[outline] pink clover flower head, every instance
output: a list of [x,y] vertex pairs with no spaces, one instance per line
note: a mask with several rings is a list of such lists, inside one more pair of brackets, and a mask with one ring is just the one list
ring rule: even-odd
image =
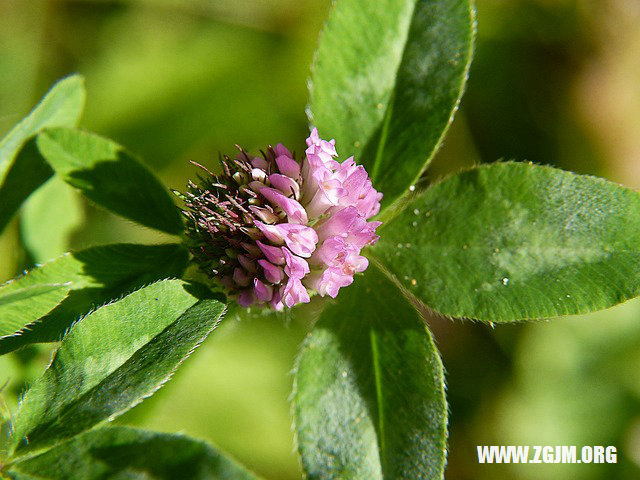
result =
[[188,182],[186,194],[177,193],[185,203],[183,213],[187,220],[188,247],[200,269],[214,279],[243,307],[259,305],[279,310],[309,301],[314,293],[335,298],[341,288],[352,284],[355,274],[363,272],[368,266],[368,260],[361,254],[361,250],[377,241],[376,229],[382,223],[368,220],[379,211],[382,194],[375,190],[364,167],[357,165],[352,157],[339,164],[334,140],[323,140],[314,127],[307,139],[304,157],[300,161],[282,144],[267,148],[260,157],[253,157],[240,148],[234,160],[226,156],[221,159],[222,173],[216,175],[197,163],[207,174],[199,184]]

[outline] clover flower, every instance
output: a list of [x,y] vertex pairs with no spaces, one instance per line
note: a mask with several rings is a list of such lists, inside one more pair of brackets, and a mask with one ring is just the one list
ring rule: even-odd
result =
[[188,245],[200,269],[219,282],[241,306],[267,305],[276,310],[308,302],[313,291],[322,296],[336,297],[340,288],[351,285],[355,273],[363,272],[368,266],[368,260],[360,254],[362,248],[379,240],[375,232],[381,222],[367,220],[379,211],[382,194],[375,190],[364,167],[355,164],[353,156],[338,164],[334,140],[321,140],[315,127],[306,141],[308,147],[300,164],[282,143],[269,148],[259,157],[252,156],[238,146],[239,153],[233,160],[226,156],[221,159],[223,174],[215,175],[202,165],[196,164],[207,174],[197,183],[189,181],[186,193],[179,194],[185,203]]

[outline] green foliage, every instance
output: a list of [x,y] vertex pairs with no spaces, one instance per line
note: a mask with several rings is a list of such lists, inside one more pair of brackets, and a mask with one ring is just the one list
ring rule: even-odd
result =
[[636,296],[640,290],[640,222],[640,194],[599,178],[578,175],[548,167],[519,163],[499,163],[457,174],[432,187],[406,205],[405,210],[385,227],[374,253],[407,289],[429,307],[445,315],[500,322],[582,313],[606,308]]
[[312,71],[311,108],[312,120],[322,136],[335,137],[341,152],[354,155],[367,169],[376,188],[384,193],[384,203],[389,204],[415,182],[433,155],[453,117],[464,88],[471,59],[474,31],[473,9],[469,2],[460,0],[394,1],[343,0],[336,3],[321,38]]
[[[447,418],[442,363],[421,315],[429,307],[445,315],[503,322],[585,312],[604,308],[639,295],[639,194],[602,180],[534,165],[507,163],[481,167],[450,177],[416,197],[402,197],[428,166],[452,119],[465,86],[474,42],[474,12],[471,0],[340,0],[335,4],[320,43],[313,68],[310,113],[322,136],[336,138],[340,153],[354,153],[384,196],[383,208],[394,202],[396,216],[382,226],[380,243],[368,253],[374,265],[337,299],[299,310],[309,323],[311,313],[326,306],[298,356],[294,397],[296,431],[303,469],[309,478],[442,478],[446,458]],[[25,394],[15,417],[4,413],[0,428],[0,475],[17,479],[116,478],[255,478],[204,443],[182,437],[117,427],[92,430],[154,393],[219,323],[226,307],[207,288],[166,277],[183,277],[188,254],[181,245],[110,245],[64,255],[0,287],[0,354],[37,342],[63,341],[50,366]],[[183,233],[182,221],[167,191],[147,168],[113,141],[74,129],[85,101],[82,79],[76,75],[58,83],[33,112],[0,142],[0,232],[34,190],[21,215],[21,246],[32,260],[45,261],[64,249],[78,221],[78,205],[63,180],[99,205],[137,223],[173,234]],[[265,116],[274,124],[290,115],[272,92],[292,72],[290,64],[262,61],[273,74],[270,82],[256,82],[230,54],[216,55],[214,68],[208,61],[212,45],[230,43],[234,30],[216,37],[184,30],[176,26],[173,49],[154,41],[153,56],[130,55],[130,41],[117,43],[128,58],[128,70],[114,72],[109,59],[95,77],[115,76],[97,85],[104,104],[96,109],[119,139],[136,139],[136,147],[159,154],[149,156],[157,168],[169,158],[209,152],[210,129],[222,138],[240,123],[225,117],[220,130],[208,122],[220,111],[250,111],[246,138],[257,144]],[[542,367],[566,373],[555,378],[565,388],[569,407],[575,390],[596,376],[590,354],[607,348],[585,340],[587,357],[567,362],[566,371],[551,363]],[[150,94],[131,87],[132,76],[145,85],[157,59],[165,63],[167,54],[185,69],[160,71],[155,87],[166,92],[163,106]],[[556,345],[539,338],[540,358],[546,359],[585,329],[577,329],[555,339]],[[272,48],[253,45],[262,32],[244,42],[249,69]],[[236,99],[237,82],[261,88],[246,104]],[[8,357],[29,365],[38,350],[32,346]],[[626,387],[632,395],[635,370],[621,370]],[[594,397],[615,387],[589,386]],[[613,421],[624,422],[618,403],[607,405],[618,412]],[[187,48],[199,61],[182,62]],[[243,314],[246,323],[265,312]],[[236,375],[235,356],[226,370]],[[268,314],[263,317],[278,322],[284,317]],[[564,381],[569,374],[581,381]]]
[[30,114],[11,130],[7,136],[0,141],[0,185],[4,182],[16,156],[24,144],[41,130],[45,128],[76,125],[83,109],[85,101],[84,79],[78,75],[74,75],[57,82]]
[[[0,318],[2,335],[12,335],[0,338],[0,354],[9,352],[30,343],[58,341],[72,323],[93,308],[158,279],[180,276],[186,267],[187,251],[178,244],[148,246],[129,244],[118,244],[92,248],[67,254],[32,270],[23,276],[0,287],[0,297],[9,298],[22,292],[44,291],[54,285],[62,285],[54,292],[38,296],[38,304],[30,308],[16,308],[13,315],[6,320]],[[68,296],[63,295],[62,289],[68,290]]]
[[14,419],[10,452],[42,448],[89,429],[99,422],[120,414],[153,393],[168,380],[175,369],[206,337],[218,325],[225,308],[222,302],[207,297],[212,295],[206,288],[176,280],[164,280],[141,289],[114,303],[101,307],[78,322],[65,337],[50,366],[41,378],[34,383],[23,398]]
[[340,294],[339,302],[325,309],[312,334],[305,340],[298,361],[293,399],[296,431],[304,470],[310,479],[334,478],[365,479],[399,478],[430,479],[442,477],[445,463],[447,411],[445,402],[442,363],[429,333],[419,315],[403,296],[401,291],[371,265],[364,277],[357,279],[357,284]]
[[25,327],[25,318],[40,318],[64,300],[70,290],[70,284],[50,284],[42,283],[14,288],[0,287],[0,341],[6,336],[15,334]]
[[93,480],[109,478],[135,478],[154,480],[253,480],[257,478],[234,461],[226,457],[206,443],[180,435],[162,434],[124,427],[110,427],[87,432],[57,446],[46,452],[11,465],[7,472],[8,477],[15,480],[30,480],[35,478],[45,480]]
[[0,188],[0,196],[3,200],[0,204],[0,233],[4,230],[13,217],[15,213],[29,196],[35,190],[44,183],[53,175],[53,171],[40,154],[36,146],[35,139],[30,139],[23,147],[17,155],[15,162],[8,172],[4,182]]
[[181,218],[167,190],[146,167],[116,143],[93,134],[72,129],[59,128],[47,130],[38,135],[37,141],[39,150],[56,172],[68,183],[78,189],[88,198],[111,211],[147,226],[173,234],[180,234],[183,229]]
[[42,129],[61,126],[72,127],[76,125],[83,110],[86,96],[83,77],[74,75],[57,82],[30,114],[11,130],[0,142],[0,199],[0,232],[4,229],[12,216],[29,194],[49,178],[52,172],[40,156],[32,142],[28,142]]
[[79,197],[70,186],[65,183],[57,176],[53,176],[31,195],[24,204],[20,216],[20,232],[22,241],[30,256],[35,263],[43,263],[64,253],[67,249],[71,234],[81,226],[84,216],[81,202]]

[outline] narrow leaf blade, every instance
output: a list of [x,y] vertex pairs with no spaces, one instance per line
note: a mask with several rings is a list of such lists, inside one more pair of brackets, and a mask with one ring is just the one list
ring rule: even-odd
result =
[[392,478],[432,479],[442,478],[446,454],[446,430],[447,416],[442,365],[437,351],[423,321],[397,288],[372,265],[363,278],[357,278],[358,285],[347,289],[340,296],[340,301],[326,308],[312,334],[304,343],[298,359],[294,393],[295,426],[304,470],[310,479],[330,478],[373,479]]
[[0,232],[4,229],[22,203],[30,194],[50,177],[53,172],[38,152],[34,141],[30,141],[40,131],[45,128],[64,126],[71,127],[77,125],[84,107],[86,95],[83,78],[77,74],[57,82],[30,114],[9,132],[0,142],[0,196],[3,200],[0,204]]
[[225,309],[225,304],[211,297],[209,290],[178,280],[164,280],[143,288],[114,303],[101,307],[75,324],[58,349],[52,363],[43,376],[32,385],[21,402],[14,421],[13,449],[20,451],[45,447],[89,429],[98,423],[122,413],[153,393],[167,381],[177,367],[208,335],[219,323]]
[[109,140],[90,133],[72,129],[59,128],[47,130],[39,134],[37,141],[39,150],[55,171],[68,183],[79,190],[88,198],[104,208],[149,227],[173,234],[180,234],[183,229],[181,217],[168,192],[151,171],[120,146]]
[[13,480],[26,480],[34,478],[52,480],[94,480],[108,478],[114,478],[119,475],[128,474],[127,478],[140,478],[162,480],[182,479],[187,480],[256,480],[255,476],[232,459],[205,443],[182,435],[157,433],[125,427],[110,427],[87,432],[59,445],[44,453],[13,464],[7,473]]
[[415,182],[434,154],[452,118],[464,90],[472,55],[475,26],[474,9],[469,1],[451,0],[415,0],[370,2],[365,0],[344,0],[336,3],[321,38],[312,72],[311,105],[312,121],[323,136],[336,138],[338,147],[346,154],[353,154],[368,170],[376,188],[384,193],[383,206],[388,205]]
[[27,140],[34,136],[42,129],[61,126],[75,126],[78,122],[84,106],[86,94],[84,87],[84,79],[79,75],[73,75],[56,83],[29,115],[11,130],[7,136],[0,141],[0,186],[4,183],[7,174],[17,154]]
[[181,276],[187,263],[188,255],[184,248],[176,244],[150,246],[130,244],[117,244],[90,248],[82,251],[69,253],[30,271],[26,274],[0,287],[0,296],[7,295],[29,288],[54,284],[63,285],[68,289],[68,296],[61,302],[56,303],[54,299],[40,310],[24,309],[15,312],[11,325],[15,330],[0,339],[0,354],[7,353],[30,343],[47,342],[60,340],[66,331],[80,316],[109,301],[144,285],[162,278]]
[[498,163],[457,174],[432,187],[409,203],[401,214],[382,228],[380,240],[372,252],[414,296],[438,312],[455,317],[467,317],[486,321],[501,322],[583,313],[603,309],[637,296],[640,289],[640,194],[600,178],[578,175],[552,168],[519,163]]

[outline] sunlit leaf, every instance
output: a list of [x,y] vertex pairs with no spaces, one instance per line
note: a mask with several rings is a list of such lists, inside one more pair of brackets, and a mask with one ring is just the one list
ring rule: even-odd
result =
[[207,336],[220,322],[226,306],[221,301],[211,298],[211,294],[205,287],[189,284],[179,280],[163,280],[136,291],[120,300],[97,309],[74,325],[55,354],[53,362],[40,379],[33,384],[21,401],[13,423],[12,448],[19,451],[47,446],[86,430],[103,421],[122,413],[153,393],[168,380],[176,368]]
[[435,185],[409,203],[401,214],[380,230],[381,239],[372,251],[407,289],[429,307],[445,315],[500,322],[582,313],[606,308],[634,297],[640,292],[640,194],[600,178],[578,175],[552,168],[519,163],[499,163],[457,174]]
[[0,185],[4,181],[16,155],[29,138],[33,137],[44,128],[75,125],[78,121],[84,106],[85,99],[84,80],[80,75],[73,75],[56,83],[29,115],[11,130],[0,142]]
[[371,480],[386,478],[436,479],[442,477],[446,454],[446,429],[447,417],[442,366],[437,350],[421,318],[396,287],[372,265],[364,276],[356,279],[357,284],[341,291],[337,303],[326,308],[312,333],[305,341],[298,359],[293,401],[298,444],[304,470],[310,479],[340,478]]
[[180,234],[183,229],[181,218],[167,190],[147,168],[119,145],[109,140],[90,133],[72,129],[59,128],[47,130],[39,134],[37,141],[39,150],[56,172],[68,183],[81,191],[86,197],[107,209],[144,225],[173,234]]
[[52,170],[42,159],[34,145],[29,145],[21,152],[28,141],[44,128],[64,126],[73,128],[78,122],[84,106],[86,96],[83,78],[77,74],[57,82],[30,114],[11,130],[0,142],[0,199],[0,232],[4,229],[15,212],[30,193],[43,183],[51,176]]
[[336,139],[339,153],[355,156],[368,169],[375,187],[384,193],[384,203],[388,204],[400,195],[417,179],[438,146],[462,95],[471,58],[474,32],[474,15],[470,2],[462,0],[408,0],[394,1],[342,0],[336,3],[322,35],[313,66],[310,108],[313,122],[322,136]]
[[0,355],[30,343],[58,341],[72,323],[92,309],[146,284],[163,278],[180,276],[187,264],[187,252],[180,245],[174,244],[149,246],[129,244],[117,244],[92,248],[67,254],[33,269],[26,274],[0,287],[0,296],[11,295],[33,287],[47,288],[52,285],[63,285],[69,292],[61,303],[52,293],[38,302],[39,308],[27,308],[16,310],[10,321],[2,325],[8,329],[10,324],[12,331],[3,333],[10,336],[0,337]]
[[11,289],[7,288],[0,288],[0,341],[4,336],[12,335],[21,330],[25,326],[24,321],[25,318],[38,318],[44,315],[61,303],[70,291],[70,284],[36,284],[18,288]]

